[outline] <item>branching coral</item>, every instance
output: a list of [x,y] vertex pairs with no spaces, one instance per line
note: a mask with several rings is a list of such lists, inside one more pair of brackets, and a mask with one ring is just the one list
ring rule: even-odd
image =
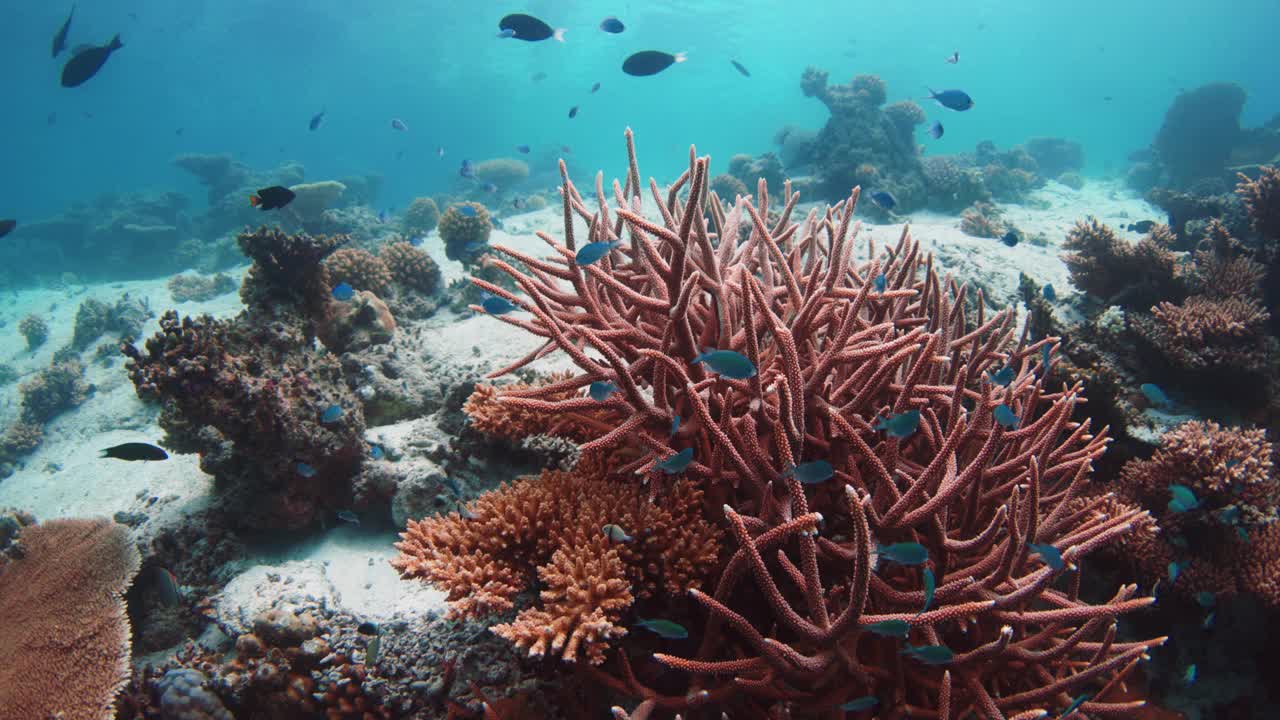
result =
[[[516,402],[501,402],[500,397],[504,395],[515,397],[525,392],[569,381],[570,373],[553,373],[546,379],[532,383],[513,383],[505,385],[478,384],[462,407],[472,427],[483,434],[510,441],[517,441],[530,436],[547,434],[565,437],[582,442],[593,439],[609,429],[616,418],[615,413],[594,408],[585,408],[575,413],[549,413],[544,408],[526,406]],[[581,391],[571,387],[556,392],[547,399],[564,400],[581,397]]]
[[[708,590],[692,592],[697,650],[655,654],[653,659],[687,678],[683,687],[648,688],[630,669],[627,652],[591,675],[614,689],[643,699],[641,715],[660,707],[702,717],[732,710],[751,718],[789,712],[794,717],[825,717],[849,698],[875,694],[889,715],[1032,717],[1066,705],[1079,693],[1092,692],[1085,713],[1124,713],[1136,703],[1111,697],[1120,680],[1159,640],[1117,641],[1114,618],[1151,603],[1128,584],[1100,605],[1080,598],[1077,561],[1128,532],[1145,514],[1136,510],[1106,515],[1100,502],[1075,501],[1107,439],[1071,419],[1081,400],[1079,385],[1053,391],[1043,385],[1042,342],[1014,346],[1012,313],[967,315],[968,289],[938,275],[907,232],[889,253],[855,261],[857,191],[835,207],[813,211],[799,224],[790,221],[798,197],[786,189],[779,221],[768,225],[768,189],[729,208],[704,204],[709,160],[690,153],[689,168],[665,194],[650,180],[659,223],[637,212],[642,190],[628,131],[629,175],[608,203],[601,183],[590,206],[562,169],[563,240],[539,233],[556,257],[545,261],[500,245],[496,250],[529,270],[494,261],[519,284],[522,295],[478,279],[476,284],[530,312],[496,318],[546,339],[544,346],[494,375],[505,374],[555,349],[568,355],[581,372],[570,380],[515,394],[511,402],[556,413],[600,404],[586,398],[556,399],[558,392],[604,380],[618,387],[605,403],[622,417],[610,431],[583,445],[584,452],[629,450],[639,455],[616,475],[641,474],[655,493],[667,483],[655,463],[683,450],[693,454],[683,476],[703,489],[732,539],[730,558]],[[874,560],[876,544],[921,543],[938,590],[928,592],[923,568]],[[941,668],[906,657],[903,642],[868,629],[888,620],[907,622],[906,641],[913,646],[947,645]],[[696,361],[705,347],[735,351],[758,372],[732,380]],[[585,268],[573,260],[583,241],[622,243],[609,256]],[[835,477],[804,486],[790,468],[819,459],[830,463]],[[919,426],[890,436],[878,421],[919,410]],[[509,575],[476,575],[472,586],[509,594]],[[1029,551],[1030,542],[1054,545],[1065,561],[1053,567]],[[1007,387],[985,379],[1003,365],[1015,371]],[[752,229],[746,243],[727,242],[744,223]],[[575,215],[589,228],[584,239],[574,230]],[[501,522],[491,532],[512,533],[510,522]]]
[[[1121,557],[1136,566],[1148,582],[1161,578],[1187,599],[1203,591],[1226,597],[1241,591],[1255,592],[1272,607],[1280,607],[1280,583],[1266,573],[1280,568],[1280,549],[1274,540],[1280,527],[1276,504],[1280,503],[1280,482],[1272,461],[1273,449],[1262,430],[1226,429],[1213,422],[1185,422],[1161,437],[1161,447],[1149,460],[1133,460],[1124,466],[1116,485],[1119,498],[1148,508],[1157,518],[1162,532],[1156,537],[1120,541]],[[1199,505],[1181,512],[1170,507],[1173,485],[1180,485],[1192,491]],[[1169,563],[1177,562],[1180,568],[1170,583]]]
[[1165,226],[1156,226],[1150,234],[1134,245],[1121,240],[1111,228],[1091,217],[1084,221],[1077,221],[1062,245],[1069,252],[1062,256],[1075,286],[1109,304],[1118,304],[1125,307],[1145,310],[1157,301],[1183,298],[1186,292],[1176,270],[1176,260],[1166,243],[1171,239]]
[[1242,199],[1250,218],[1252,229],[1265,238],[1280,239],[1280,169],[1274,166],[1265,166],[1260,169],[1259,177],[1254,180],[1243,174],[1238,174],[1239,182],[1236,187],[1236,193]]
[[127,684],[130,673],[130,631],[123,595],[141,565],[139,555],[124,527],[105,519],[59,519],[24,528],[19,535],[24,555],[17,560],[0,560],[0,649],[7,661],[0,663],[0,714],[7,718],[55,718],[109,720],[115,717],[115,695]]
[[[717,560],[720,531],[701,517],[701,492],[688,482],[680,482],[651,498],[646,490],[634,484],[546,470],[540,477],[523,479],[482,496],[467,507],[466,518],[457,513],[410,522],[397,547],[403,553],[391,562],[404,577],[427,579],[447,592],[455,615],[478,616],[512,609],[514,596],[532,585],[531,568],[535,568],[542,587],[540,606],[523,610],[513,622],[495,626],[493,630],[535,656],[553,654],[571,662],[585,657],[592,664],[602,663],[609,642],[628,633],[621,621],[635,600],[660,594],[679,595],[701,586]],[[626,542],[613,541],[602,529],[611,524],[623,528],[632,538]]]
[[999,238],[1005,234],[1006,228],[1002,215],[994,205],[988,202],[978,201],[962,212],[960,227],[961,231],[967,235],[983,238]]
[[1134,324],[1140,334],[1161,352],[1176,367],[1186,370],[1230,369],[1260,371],[1266,368],[1270,357],[1265,338],[1265,329],[1270,316],[1257,301],[1247,297],[1214,298],[1193,296],[1180,305],[1163,302],[1152,308],[1152,319],[1136,318]]

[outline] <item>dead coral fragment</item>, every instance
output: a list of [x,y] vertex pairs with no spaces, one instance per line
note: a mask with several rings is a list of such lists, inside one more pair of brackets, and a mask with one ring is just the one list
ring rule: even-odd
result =
[[[626,633],[617,625],[636,597],[651,597],[656,593],[678,596],[702,585],[717,560],[721,532],[700,516],[702,493],[683,481],[649,501],[646,490],[634,484],[595,479],[574,473],[545,471],[538,477],[525,478],[483,495],[469,505],[466,519],[457,513],[410,522],[396,546],[402,553],[391,562],[404,578],[423,578],[447,592],[454,615],[474,617],[512,609],[514,597],[528,587],[535,573],[542,583],[541,606],[521,611],[513,622],[493,629],[535,655],[553,653],[570,662],[584,656],[592,665],[601,663],[609,641]],[[606,523],[620,525],[635,539],[629,543],[612,543],[601,530]]]

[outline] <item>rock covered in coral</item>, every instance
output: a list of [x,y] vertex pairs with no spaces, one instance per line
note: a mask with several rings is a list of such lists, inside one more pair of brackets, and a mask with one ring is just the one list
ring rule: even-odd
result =
[[412,238],[425,237],[437,226],[440,218],[440,211],[435,200],[429,197],[419,197],[411,201],[404,214],[401,227],[405,235]]
[[1176,268],[1176,259],[1168,246],[1174,241],[1167,226],[1155,226],[1150,233],[1136,244],[1123,240],[1108,226],[1091,217],[1076,223],[1063,242],[1063,248],[1068,251],[1062,258],[1076,287],[1109,305],[1118,304],[1124,307],[1144,310],[1160,300],[1169,298],[1178,299],[1185,296],[1185,288]]
[[1183,189],[1202,179],[1216,179],[1222,176],[1232,148],[1240,138],[1240,116],[1247,97],[1245,90],[1237,84],[1220,82],[1208,84],[1179,94],[1167,111],[1153,146],[1172,186]]
[[160,711],[166,720],[233,720],[233,716],[217,696],[205,686],[211,680],[204,673],[193,668],[175,668],[167,671],[156,685],[160,695]]
[[931,156],[923,159],[922,168],[928,194],[928,204],[930,208],[948,212],[956,212],[977,203],[990,203],[991,193],[986,189],[981,171],[964,166],[957,158],[949,156]]
[[728,203],[732,203],[737,196],[750,194],[747,187],[743,181],[732,175],[727,173],[713,177],[709,185],[709,189],[717,194],[721,200]]
[[445,246],[446,257],[469,264],[475,261],[484,250],[493,227],[489,212],[482,204],[474,202],[465,202],[450,205],[441,217],[438,228],[439,234]]
[[1084,150],[1080,143],[1062,138],[1048,137],[1036,137],[1027,141],[1024,146],[1029,155],[1036,161],[1039,172],[1048,177],[1059,177],[1068,172],[1078,172],[1084,168],[1085,161]]
[[122,337],[131,337],[140,332],[145,322],[155,316],[145,298],[139,299],[131,298],[127,292],[116,301],[114,305],[92,298],[83,301],[76,312],[72,347],[81,352],[87,348],[104,333],[115,333]]
[[293,323],[300,322],[307,326],[322,314],[330,292],[322,261],[347,239],[343,236],[314,236],[306,234],[287,234],[279,230],[262,227],[255,231],[242,233],[237,238],[241,251],[254,262],[240,287],[240,296],[250,313],[259,319],[274,318]]
[[405,241],[387,243],[381,249],[378,256],[388,270],[394,283],[421,293],[430,294],[438,290],[441,280],[440,269],[427,253]]
[[84,366],[77,360],[68,360],[55,363],[41,371],[20,386],[22,398],[22,422],[39,425],[46,423],[61,413],[82,404],[94,388],[84,380]]
[[218,273],[212,276],[192,275],[185,274],[174,276],[168,283],[168,288],[172,297],[175,302],[205,302],[238,289],[239,285],[232,277],[223,273]]
[[364,457],[363,416],[360,405],[345,382],[337,359],[313,351],[309,336],[295,326],[276,321],[181,318],[171,310],[160,319],[161,331],[147,341],[144,349],[124,345],[130,377],[140,398],[163,403],[160,420],[171,440],[165,444],[200,451],[202,468],[223,480],[222,489],[239,522],[250,527],[303,527],[318,519],[325,508],[349,506],[350,482]]
[[388,306],[372,292],[361,290],[348,301],[331,300],[326,307],[326,313],[317,328],[317,336],[329,350],[337,354],[362,350],[374,345],[390,342],[396,332],[396,322]]
[[[734,155],[730,160],[726,174],[737,179],[744,188],[755,188],[762,178],[771,186],[780,187],[785,179],[784,170],[781,162],[774,153],[768,152],[756,157],[745,154]],[[736,195],[730,194],[721,196],[725,202],[732,202]],[[739,193],[746,195],[746,191]]]
[[40,316],[33,314],[29,314],[18,323],[18,331],[26,341],[28,350],[33,351],[43,345],[47,340],[49,332],[48,324]]

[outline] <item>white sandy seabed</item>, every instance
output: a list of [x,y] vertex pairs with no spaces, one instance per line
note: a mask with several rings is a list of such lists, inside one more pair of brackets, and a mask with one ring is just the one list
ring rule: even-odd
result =
[[[97,388],[88,401],[48,423],[44,441],[13,476],[0,481],[0,506],[28,510],[41,520],[57,517],[110,516],[119,511],[186,515],[205,506],[212,490],[212,479],[201,471],[195,455],[173,455],[164,462],[126,462],[99,458],[100,449],[128,441],[159,442],[164,435],[156,422],[157,410],[138,401],[119,356],[106,367],[93,361],[86,352],[87,379]],[[1028,205],[1001,205],[1005,217],[1028,237],[1043,235],[1049,242],[1043,247],[1025,241],[1010,249],[997,240],[968,237],[959,231],[959,218],[923,212],[910,215],[911,232],[942,270],[964,281],[978,281],[996,304],[1016,305],[1019,272],[1056,288],[1063,312],[1074,292],[1061,257],[1061,242],[1074,222],[1091,214],[1133,240],[1138,236],[1120,230],[1127,223],[1164,216],[1115,182],[1095,181],[1077,192],[1054,182],[1033,194]],[[285,547],[263,547],[217,601],[223,611],[247,617],[270,600],[269,575],[287,575],[330,603],[364,617],[381,618],[440,610],[444,596],[417,583],[401,582],[386,561],[394,555],[392,533],[341,524],[316,537]],[[111,305],[124,293],[147,300],[157,316],[170,307],[185,315],[204,313],[230,318],[242,309],[235,291],[204,303],[174,303],[164,279],[17,291],[0,311],[0,359],[26,377],[48,365],[54,352],[71,341],[77,307],[84,299],[97,298]],[[526,335],[488,317],[470,317],[447,323],[434,318],[417,337],[440,360],[454,352],[468,364],[495,367],[525,354],[536,344]],[[495,230],[489,241],[544,255],[549,250],[532,232],[540,230],[560,236],[560,209],[554,207],[504,220],[504,230]],[[32,353],[16,330],[20,319],[33,312],[42,316],[51,327],[48,341]],[[20,381],[0,388],[0,423],[6,425],[18,415]],[[862,237],[873,237],[879,249],[896,243],[904,227],[900,224],[864,225]],[[434,233],[424,245],[441,267],[447,281],[463,275],[462,265],[446,259]],[[369,428],[369,438],[394,443],[412,422],[389,428]],[[139,342],[160,329],[153,318],[140,335]]]

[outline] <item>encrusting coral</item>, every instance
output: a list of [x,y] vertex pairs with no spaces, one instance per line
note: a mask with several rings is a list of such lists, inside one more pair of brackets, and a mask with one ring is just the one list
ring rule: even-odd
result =
[[[1188,600],[1205,591],[1220,599],[1242,592],[1254,592],[1269,606],[1280,608],[1280,480],[1273,465],[1273,448],[1262,430],[1226,429],[1213,422],[1192,421],[1163,434],[1160,447],[1150,459],[1126,463],[1115,485],[1118,498],[1146,508],[1157,518],[1161,533],[1125,537],[1118,542],[1119,557],[1136,568],[1147,582],[1158,580]],[[1193,492],[1197,504],[1193,507],[1174,505],[1171,487],[1179,485]]]
[[140,556],[125,527],[104,519],[56,519],[23,528],[19,535],[21,558],[0,560],[0,649],[6,661],[0,664],[0,718],[66,718],[70,720],[109,720],[115,717],[115,695],[127,684],[130,676],[130,628],[123,595],[140,567]]
[[[556,349],[579,368],[573,379],[513,394],[503,401],[554,414],[607,406],[620,420],[580,449],[636,458],[608,472],[662,498],[674,474],[705,495],[699,511],[728,534],[728,558],[701,590],[655,598],[649,615],[688,624],[691,640],[651,656],[668,674],[654,687],[655,667],[633,673],[631,663],[650,656],[629,633],[602,665],[583,668],[596,683],[640,701],[633,716],[646,718],[656,709],[697,717],[828,716],[852,698],[875,695],[886,715],[1036,717],[1060,710],[1085,692],[1084,713],[1124,714],[1143,703],[1116,695],[1124,676],[1163,639],[1128,641],[1116,637],[1116,617],[1151,604],[1129,583],[1098,604],[1080,597],[1079,560],[1130,531],[1148,516],[1135,508],[1107,514],[1102,501],[1076,501],[1108,439],[1072,418],[1081,401],[1079,384],[1052,390],[1046,384],[1042,350],[1054,342],[1013,343],[1013,313],[967,313],[969,288],[940,277],[906,231],[890,254],[855,249],[857,189],[840,204],[790,220],[799,197],[785,188],[778,222],[765,224],[772,203],[766,187],[729,207],[706,203],[709,160],[690,153],[688,170],[664,193],[650,181],[659,223],[638,214],[642,187],[628,130],[629,173],[608,204],[602,182],[589,206],[562,168],[563,239],[539,233],[556,257],[546,261],[501,245],[494,250],[528,269],[493,261],[519,284],[520,294],[479,279],[477,285],[518,307],[495,318],[546,339],[543,346],[492,375],[506,374]],[[735,352],[755,371],[725,376],[698,361],[704,348]],[[896,542],[924,551],[924,565],[889,562],[876,547]],[[409,553],[417,563],[452,563],[451,546],[420,543]],[[575,262],[576,249],[587,242],[619,242],[607,256],[585,267]],[[491,563],[478,570],[495,574],[485,600],[511,593],[509,568]],[[597,381],[617,388],[604,400],[556,395]],[[493,534],[513,533],[512,514],[494,523]],[[718,241],[738,235],[741,224],[752,228],[746,243]],[[1013,370],[1008,384],[987,379],[1004,366]],[[831,463],[825,478],[808,476],[817,461]],[[575,215],[589,228],[582,238],[574,226]],[[470,585],[479,588],[491,579],[480,573]],[[899,620],[902,631],[876,632]],[[581,544],[555,548],[573,556]]]
[[[446,590],[454,615],[480,616],[512,609],[514,597],[532,584],[532,569],[536,568],[541,604],[521,611],[512,622],[493,626],[493,631],[536,656],[551,654],[568,661],[584,660],[600,665],[609,642],[628,633],[621,620],[635,603],[658,595],[677,596],[702,586],[717,560],[721,532],[701,517],[701,491],[688,482],[680,482],[653,495],[637,484],[548,470],[539,477],[523,479],[481,496],[466,507],[465,517],[457,513],[410,522],[397,547],[402,553],[391,562],[405,578],[423,578]],[[615,524],[631,536],[623,542],[612,539],[603,529]]]

